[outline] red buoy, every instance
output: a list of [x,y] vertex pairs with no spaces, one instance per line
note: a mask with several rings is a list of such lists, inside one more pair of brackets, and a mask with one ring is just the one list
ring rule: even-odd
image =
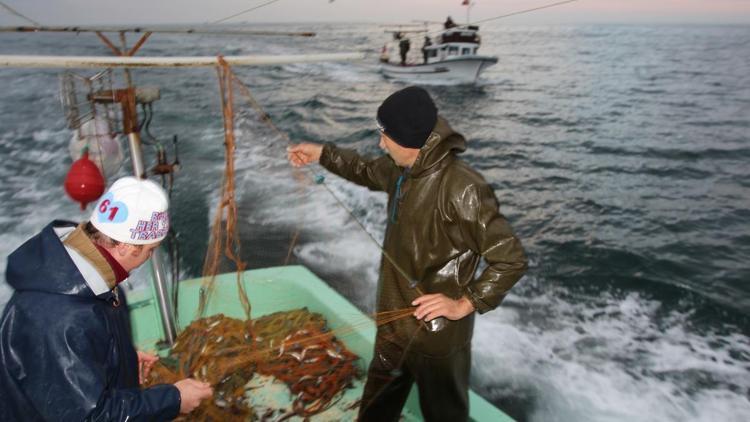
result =
[[72,164],[65,180],[64,186],[67,193],[73,200],[81,203],[81,210],[84,210],[87,204],[96,200],[104,193],[105,185],[104,177],[96,164],[89,159],[88,150],[84,150],[83,156]]

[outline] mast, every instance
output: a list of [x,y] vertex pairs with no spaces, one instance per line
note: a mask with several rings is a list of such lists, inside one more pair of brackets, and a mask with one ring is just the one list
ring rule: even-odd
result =
[[[134,176],[139,179],[145,179],[146,175],[144,167],[138,120],[136,96],[129,67],[125,67],[123,71],[126,84],[125,95],[121,100],[123,120],[123,130],[127,136],[129,145]],[[174,306],[169,299],[165,273],[161,258],[161,248],[156,247],[152,252],[150,259],[154,287],[156,291],[158,306],[165,338],[170,347],[174,345],[177,335],[177,328],[175,318]],[[150,32],[145,33],[132,49],[128,50],[125,31],[119,31],[122,51],[118,51],[101,32],[95,32],[100,39],[107,44],[121,56],[132,57],[151,34]]]
[[144,33],[185,34],[229,35],[273,36],[288,36],[313,37],[317,34],[313,32],[264,31],[256,31],[225,28],[219,28],[213,29],[209,27],[179,27],[175,26],[163,27],[159,26],[147,27],[98,26],[39,26],[16,26],[0,27],[0,32],[69,32],[73,33],[96,32],[121,32]]

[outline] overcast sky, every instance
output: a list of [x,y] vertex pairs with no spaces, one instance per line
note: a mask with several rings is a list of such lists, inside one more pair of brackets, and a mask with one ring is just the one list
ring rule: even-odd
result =
[[[198,23],[215,21],[270,0],[0,0],[19,12],[44,25],[70,25],[154,23]],[[578,0],[572,3],[497,21],[505,24],[626,23],[750,23],[750,0]],[[414,19],[441,21],[450,14],[456,21],[465,22],[466,10],[458,0],[279,0],[274,3],[234,19],[228,22],[383,22],[391,23],[408,22]],[[477,0],[471,10],[471,21],[489,18],[508,13],[554,3],[561,0]],[[29,23],[12,15],[0,6],[0,25],[23,25]]]

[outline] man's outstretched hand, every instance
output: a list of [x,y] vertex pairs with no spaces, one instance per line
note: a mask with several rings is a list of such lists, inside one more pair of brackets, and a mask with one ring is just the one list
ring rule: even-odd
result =
[[323,147],[322,145],[313,143],[301,143],[299,144],[294,144],[287,147],[287,155],[290,162],[294,167],[301,167],[313,163],[317,163],[320,159]]

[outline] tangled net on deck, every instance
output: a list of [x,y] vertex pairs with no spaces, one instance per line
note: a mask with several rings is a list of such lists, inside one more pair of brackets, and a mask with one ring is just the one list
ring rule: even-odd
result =
[[344,389],[351,386],[354,378],[360,376],[354,362],[359,358],[348,350],[328,329],[322,316],[302,309],[266,315],[251,322],[230,318],[221,314],[196,320],[181,333],[169,357],[161,359],[154,368],[148,381],[149,385],[175,382],[188,376],[211,383],[214,389],[214,399],[205,402],[192,413],[177,420],[224,421],[242,421],[257,419],[245,398],[248,382],[255,373],[272,376],[286,384],[294,397],[292,408],[283,410],[290,416],[308,417],[328,409],[342,396]]

